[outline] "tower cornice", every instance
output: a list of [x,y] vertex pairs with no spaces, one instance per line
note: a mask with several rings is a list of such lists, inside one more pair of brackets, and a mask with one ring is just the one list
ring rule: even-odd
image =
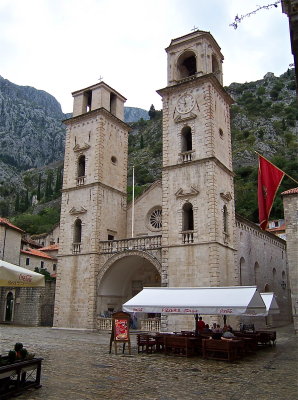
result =
[[101,187],[105,189],[111,190],[113,192],[117,193],[126,197],[127,195],[127,193],[115,188],[114,188],[99,181],[96,181],[88,184],[76,186],[73,186],[61,189],[61,193],[68,192],[70,192],[74,190],[80,190],[93,187]]
[[182,163],[164,166],[163,165],[162,170],[169,170],[177,168],[185,168],[185,166],[187,166],[197,164],[201,164],[212,161],[217,165],[223,169],[227,173],[231,176],[234,177],[235,175],[235,173],[227,167],[219,160],[215,157],[207,157],[205,158],[200,159],[196,160],[193,160],[186,163]]
[[194,75],[183,79],[178,82],[174,85],[168,86],[164,88],[155,91],[162,97],[177,91],[177,89],[182,90],[186,90],[194,86],[202,85],[203,83],[208,82],[212,84],[217,90],[225,99],[229,105],[233,104],[234,102],[233,98],[231,97],[220,83],[213,73],[209,73],[201,76]]
[[[170,45],[165,49],[167,52],[181,45],[181,43],[185,44],[189,44],[194,41],[196,42],[200,36],[200,38],[206,38],[211,41],[213,46],[221,53],[221,50],[220,46],[218,44],[210,32],[197,30],[197,31],[190,33],[175,39],[172,39]],[[223,58],[222,54],[221,54],[222,58]]]
[[73,125],[71,124],[91,119],[90,118],[90,117],[94,117],[98,115],[102,115],[107,118],[116,123],[129,132],[132,130],[130,126],[123,121],[118,118],[108,111],[103,107],[99,108],[85,113],[62,121],[64,124],[69,125]]

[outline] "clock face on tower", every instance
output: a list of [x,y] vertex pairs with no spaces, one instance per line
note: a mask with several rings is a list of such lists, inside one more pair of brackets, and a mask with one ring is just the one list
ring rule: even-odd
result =
[[180,96],[177,102],[177,111],[180,113],[186,113],[190,112],[193,108],[195,104],[195,100],[193,96],[190,94],[184,94]]

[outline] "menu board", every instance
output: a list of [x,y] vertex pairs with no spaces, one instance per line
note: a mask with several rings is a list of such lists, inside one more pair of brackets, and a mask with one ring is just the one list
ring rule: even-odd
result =
[[123,319],[116,319],[115,317],[114,322],[114,340],[117,341],[129,341],[129,328],[128,324],[129,320],[127,318]]

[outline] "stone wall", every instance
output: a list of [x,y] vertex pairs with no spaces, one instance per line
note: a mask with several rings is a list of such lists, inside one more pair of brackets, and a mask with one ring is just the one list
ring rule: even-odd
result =
[[[52,326],[53,320],[53,315],[55,291],[55,281],[46,281],[44,288],[0,288],[0,321],[2,322],[32,326]],[[14,305],[13,306],[13,315],[11,321],[5,321],[5,315],[6,299],[9,292],[13,294]]]
[[294,188],[282,193],[283,196],[284,212],[286,224],[287,249],[287,253],[289,268],[289,280],[291,292],[291,296],[292,310],[294,322],[294,327],[297,334],[298,332],[298,217],[298,188]]
[[19,266],[20,249],[21,245],[21,232],[11,229],[4,225],[0,225],[0,259]]
[[[237,255],[240,281],[240,285],[245,286],[249,286],[256,285],[259,292],[274,292],[280,309],[280,314],[273,316],[266,320],[261,317],[253,319],[256,325],[264,324],[278,326],[288,324],[291,320],[290,304],[289,279],[286,255],[286,242],[278,237],[268,232],[264,232],[255,224],[237,215],[236,225],[238,234]],[[286,284],[285,288],[282,284],[284,280]]]

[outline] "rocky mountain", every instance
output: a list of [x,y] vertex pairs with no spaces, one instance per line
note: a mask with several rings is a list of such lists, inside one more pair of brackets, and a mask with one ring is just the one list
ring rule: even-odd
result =
[[141,120],[139,119],[149,120],[149,118],[148,111],[145,110],[140,108],[134,107],[125,107],[124,110],[124,119],[126,123],[137,122],[135,121]]
[[[60,177],[63,164],[65,128],[61,121],[71,116],[64,115],[58,102],[48,93],[29,87],[18,86],[0,77],[0,215],[8,215],[16,213],[17,192],[20,196],[19,211],[26,209],[27,203],[39,197],[41,202],[56,198],[59,194]],[[275,158],[277,165],[282,169],[285,165],[295,175],[297,171],[297,145],[298,111],[296,96],[294,70],[289,70],[278,78],[268,72],[261,80],[242,84],[234,83],[225,88],[236,101],[231,110],[231,124],[235,177],[236,205],[244,216],[254,219],[255,207],[256,164],[257,160],[255,150],[270,159]],[[157,111],[148,119],[148,112],[139,108],[127,107],[125,111],[125,121],[131,124],[132,130],[129,136],[129,184],[131,183],[132,165],[135,166],[136,181],[140,192],[147,184],[161,177],[162,139],[162,111]],[[248,196],[251,200],[251,211],[247,208]]]
[[294,159],[297,154],[297,146],[298,112],[295,79],[294,70],[289,70],[279,77],[275,77],[273,73],[267,73],[262,80],[242,84],[233,83],[226,89],[236,102],[231,109],[231,122],[233,149],[233,162],[235,168],[239,167],[255,165],[256,159],[255,150],[270,159],[275,156],[279,155],[283,156],[287,159]]
[[16,85],[1,77],[0,78],[0,160],[7,164],[15,167],[21,170],[43,166],[55,161],[63,159],[64,153],[64,145],[65,129],[61,122],[65,117],[61,110],[61,106],[54,97],[43,91],[29,87]]

